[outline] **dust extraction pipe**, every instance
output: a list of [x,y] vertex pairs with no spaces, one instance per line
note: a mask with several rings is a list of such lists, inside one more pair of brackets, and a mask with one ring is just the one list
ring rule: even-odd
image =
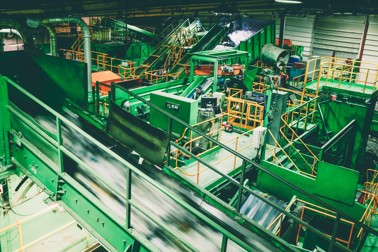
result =
[[4,29],[2,28],[8,29],[17,30],[23,40],[25,50],[31,51],[35,50],[34,44],[34,40],[32,35],[28,29],[26,29],[27,27],[19,22],[11,19],[0,19],[0,29]]
[[92,91],[92,80],[91,73],[92,75],[91,66],[91,43],[90,39],[91,37],[89,29],[85,22],[80,18],[75,18],[69,17],[71,18],[50,18],[39,20],[28,19],[27,23],[31,27],[36,28],[40,25],[47,25],[55,23],[75,23],[79,26],[80,26],[83,33],[84,51],[84,62],[87,63],[87,68],[88,84],[87,82],[88,91]]
[[56,36],[54,28],[51,26],[46,24],[42,25],[48,30],[50,37],[50,52],[52,56],[57,56],[57,51]]
[[21,38],[22,38],[21,34],[16,30],[15,29],[11,29],[7,28],[8,29],[0,29],[0,52],[3,52],[4,51],[3,34],[3,33],[5,34],[12,33],[16,35]]

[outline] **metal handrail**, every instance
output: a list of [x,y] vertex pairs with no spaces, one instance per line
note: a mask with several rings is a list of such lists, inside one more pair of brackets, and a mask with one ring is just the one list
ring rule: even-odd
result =
[[[207,222],[209,226],[221,232],[225,239],[231,239],[238,245],[244,249],[249,250],[249,248],[244,240],[229,232],[227,229],[198,210],[192,207],[191,204],[183,200],[177,199],[175,194],[161,186],[158,181],[157,181],[145,174],[140,170],[97,140],[63,116],[51,108],[7,77],[3,77],[6,81],[23,94],[42,107],[56,119],[56,136],[52,137],[48,135],[46,140],[56,148],[61,155],[66,155],[70,158],[88,172],[93,172],[86,163],[68,149],[63,146],[61,126],[63,124],[68,125],[73,130],[84,137],[89,141],[97,145],[104,153],[108,154],[125,166],[125,169],[129,172],[136,174],[145,182],[149,184],[187,210],[195,216]],[[126,204],[126,209],[129,209],[132,205],[137,210],[160,227],[161,226],[155,218],[138,206],[138,204],[131,199],[122,194],[111,184],[104,180],[103,183],[107,186],[110,191],[114,191],[114,193],[124,199]],[[122,224],[128,230],[130,226],[130,216],[126,216],[126,225]],[[119,220],[113,214],[105,211],[106,214],[115,220]],[[127,184],[126,188],[131,185],[131,175],[127,177]],[[62,158],[58,161],[60,168],[63,170]],[[132,230],[133,234],[138,235],[138,231]],[[223,244],[222,247],[224,250],[227,245]],[[8,109],[12,108],[12,106],[8,104]],[[99,176],[98,179],[103,180]]]
[[[325,78],[325,83],[322,85],[326,86],[328,85],[328,81],[338,79],[338,83],[337,88],[341,88],[342,85],[346,85],[341,81],[353,82],[363,85],[363,89],[362,93],[365,93],[368,86],[372,88],[372,92],[378,88],[375,81],[378,75],[378,66],[376,63],[372,63],[359,61],[354,60],[352,65],[346,63],[346,59],[341,59],[325,57],[322,61],[319,68],[322,74],[319,77]],[[376,70],[369,67],[363,67],[367,64],[376,66]],[[373,79],[369,82],[369,78],[372,72],[375,73]],[[318,90],[320,86],[320,81],[318,81],[317,88]],[[348,76],[344,77],[343,75],[344,71]],[[358,76],[365,77],[361,79],[357,79]],[[361,71],[361,70],[367,71],[365,73]],[[354,68],[358,69],[358,71],[354,70]],[[337,62],[341,60],[344,62]],[[328,61],[324,60],[324,59],[328,59]]]
[[[223,114],[227,116],[229,121],[234,125],[236,125],[241,128],[248,129],[252,129],[262,125],[263,123],[264,106],[256,102],[243,99],[231,96],[227,97],[227,110]],[[235,110],[231,105],[232,103],[236,103],[240,107]],[[255,108],[255,113],[253,116],[251,113],[251,107]],[[233,95],[241,95],[241,93],[237,92]],[[239,119],[239,123],[233,122],[237,119]],[[253,122],[253,125],[248,125],[249,122]]]
[[[59,207],[59,203],[53,203],[46,208],[38,212],[28,216],[20,220],[1,228],[0,229],[0,233],[2,233],[15,227],[17,227],[17,231],[19,239],[19,249],[16,251],[21,251],[21,252],[32,244],[36,243],[34,241],[28,244],[24,244],[22,232],[22,224],[31,220],[54,209],[55,208]],[[52,232],[42,237],[46,238],[58,231]],[[76,222],[72,221],[65,225],[71,225]]]
[[[326,217],[333,218],[336,220],[337,220],[337,214],[331,211],[330,213],[327,213],[320,210],[316,209],[313,207],[309,207],[305,205],[305,206],[302,207],[301,218],[302,220],[304,216],[304,213],[306,209]],[[340,222],[346,223],[351,225],[349,226],[351,226],[348,238],[348,240],[344,240],[337,237],[335,237],[335,241],[336,240],[343,243],[347,245],[347,248],[349,248],[352,237],[353,230],[355,225],[356,224],[352,222],[342,218],[340,218]],[[299,236],[301,228],[301,224],[299,224],[298,229],[296,240],[296,245],[298,242]],[[331,235],[324,233],[326,236],[331,237]],[[312,206],[318,207],[316,205],[312,204]],[[302,201],[300,202],[304,202],[306,201]],[[319,209],[323,209],[325,208],[321,208]]]
[[[370,221],[368,225],[370,226],[370,225],[371,219],[374,214],[378,214],[377,212],[378,198],[378,182],[374,182],[378,176],[378,170],[370,169],[366,170],[367,179],[369,179],[369,172],[373,173],[373,176],[371,180],[364,183],[364,190],[360,191],[369,198],[370,196],[370,200],[363,215],[360,220],[362,222],[366,224],[369,218],[370,220]],[[360,228],[357,237],[361,238],[362,234],[363,228]],[[364,202],[362,203],[365,203],[366,198],[364,198]]]
[[[115,88],[119,88],[130,95],[155,109],[164,115],[168,116],[169,120],[173,120],[191,129],[198,134],[202,135],[203,137],[224,149],[230,152],[239,158],[240,158],[247,164],[267,174],[277,180],[283,183],[314,201],[335,212],[340,216],[344,216],[353,222],[359,227],[363,227],[365,232],[368,232],[378,236],[378,231],[373,229],[365,224],[360,222],[352,217],[348,216],[329,204],[309,193],[278,175],[274,173],[252,160],[233,150],[227,146],[213,139],[196,129],[191,127],[188,123],[158,107],[150,102],[117,85],[111,85]],[[281,212],[285,213],[288,217],[305,226],[311,231],[324,238],[329,238],[321,232],[305,222],[304,222],[289,212],[282,209],[274,203],[259,195],[251,189],[245,186],[241,185],[240,189],[252,194],[264,202],[272,206]],[[233,184],[240,186],[238,181],[229,176],[218,171],[210,164],[194,155],[177,144],[171,141],[171,145],[182,150],[182,151],[209,168],[218,174],[223,175],[223,177]],[[348,251],[345,247],[333,240],[332,240],[331,244]],[[211,197],[211,194],[209,194],[204,191],[203,193]]]
[[[280,233],[283,219],[284,215],[284,213],[280,213],[267,227],[266,229],[269,230],[279,221],[280,221],[280,227],[275,234],[276,235],[280,237]],[[291,201],[285,208],[286,211],[289,211],[293,204],[294,205],[297,201],[297,197],[296,199]]]
[[[308,164],[307,160],[302,156],[296,148],[293,149],[305,160],[305,161],[310,167],[314,175],[315,174],[316,174],[315,168],[316,164],[319,160],[317,157],[311,150],[304,142],[290,125],[285,118],[289,118],[289,114],[292,114],[297,113],[301,116],[301,111],[297,112],[296,111],[301,109],[306,106],[306,115],[302,118],[297,120],[297,126],[299,123],[304,117],[306,121],[308,117],[309,117],[316,113],[316,111],[314,108],[312,112],[308,113],[308,107],[310,103],[314,102],[314,107],[316,104],[318,96],[292,109],[285,113],[281,116],[281,120],[284,124],[280,129],[281,136],[285,138],[289,143],[291,145],[293,145],[293,142],[288,139],[284,131],[284,129],[288,128],[291,131],[292,135],[292,139],[294,139],[294,135],[298,141],[303,145],[312,156],[314,158],[314,162],[312,165]],[[305,125],[306,127],[306,122]]]
[[[178,155],[176,155],[176,166],[174,169],[179,171],[183,174],[187,176],[197,176],[197,185],[200,185],[199,181],[200,181],[199,175],[203,172],[209,169],[209,167],[204,168],[206,169],[201,170],[200,167],[200,163],[201,162],[197,161],[197,166],[198,168],[196,173],[187,173],[181,169],[178,165]],[[252,132],[254,130],[250,130],[250,131],[245,132],[242,134],[225,142],[222,143],[225,144],[235,141],[235,151],[241,152],[242,151],[252,146],[252,142],[250,145],[244,146],[244,148],[238,148],[238,144],[240,136],[246,135]],[[216,160],[218,161],[214,163],[212,163],[212,166],[216,166],[216,165],[233,156],[234,156],[234,160],[233,169],[234,171],[237,167],[236,166],[236,156],[232,154],[229,154],[220,159]],[[218,146],[215,146],[201,153],[197,154],[197,157],[201,158],[200,157],[214,150]],[[187,157],[190,157],[190,155],[186,155],[178,149],[176,149],[171,152],[171,153],[175,151],[178,153],[182,154]],[[184,144],[184,149],[186,145]],[[199,139],[198,137],[195,139]]]
[[[275,143],[275,145],[279,147],[280,149],[290,161],[294,166],[299,173],[308,175],[309,176],[314,177],[314,174],[310,174],[305,172],[301,170],[291,158],[289,154],[284,150],[286,149],[282,147],[275,138],[271,131],[269,129],[268,131],[269,133]],[[292,143],[290,144],[290,142],[289,141],[289,145],[293,145],[292,144]]]
[[[94,51],[91,51],[91,60],[94,61],[97,67],[109,70],[117,74],[120,74],[120,70],[121,68],[126,69],[130,69],[130,73],[134,71],[135,73],[135,62],[131,61],[127,61],[129,65],[129,67],[122,67],[121,62],[126,61],[123,59],[121,59],[109,56],[108,54]],[[66,49],[58,49],[61,51],[65,53],[67,52],[71,53],[71,60],[75,60],[79,61],[84,62],[84,52],[82,51],[78,51]],[[124,78],[127,77],[124,73]]]
[[153,70],[147,71],[144,72],[145,76],[145,79],[151,84],[157,84],[162,80],[168,81],[168,74],[166,70],[164,69],[157,69]]

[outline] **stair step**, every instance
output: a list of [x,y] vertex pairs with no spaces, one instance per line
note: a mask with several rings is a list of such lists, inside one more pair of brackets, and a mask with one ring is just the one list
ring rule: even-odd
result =
[[295,168],[294,163],[290,162],[286,165],[285,166],[284,164],[285,168],[292,170],[296,169]]
[[276,155],[276,159],[275,157],[274,159],[272,155],[272,163],[277,164],[284,164],[284,163],[288,158],[285,154],[281,153],[281,155],[277,156]]
[[298,124],[298,122],[298,121],[296,120],[292,121],[289,125],[290,127],[308,131],[312,129],[317,126],[316,124],[308,123],[307,124],[305,129],[305,123],[302,121],[301,120]]

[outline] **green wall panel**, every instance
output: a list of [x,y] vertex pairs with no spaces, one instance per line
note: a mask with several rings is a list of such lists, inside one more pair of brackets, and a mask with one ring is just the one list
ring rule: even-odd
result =
[[[303,175],[295,171],[290,170],[277,166],[266,161],[262,161],[262,165],[267,169],[309,193],[319,197],[317,194],[320,187],[322,187],[322,195],[329,194],[328,198],[321,197],[320,199],[336,208],[340,211],[356,219],[360,219],[365,209],[363,206],[356,202],[352,205],[350,205],[339,202],[338,193],[334,192],[331,184],[337,179],[342,179],[345,183],[344,176],[341,174],[337,175],[337,178],[328,176],[335,175],[333,171],[329,172],[329,169],[321,169],[318,173],[318,177],[320,172],[324,172],[325,174],[319,176],[330,178],[327,182],[327,186],[324,186],[320,183],[324,183],[324,179],[321,178],[320,180]],[[258,188],[261,190],[276,196],[284,200],[289,201],[292,197],[294,195],[301,199],[312,203],[317,204],[304,195],[269,175],[260,171],[259,174],[257,184]],[[345,187],[355,188],[357,184],[350,184],[354,181],[348,181],[345,185]],[[328,168],[329,164],[324,164],[324,168]],[[349,174],[345,178],[355,176]],[[351,171],[348,169],[347,174]]]
[[335,134],[345,127],[349,123],[355,118],[357,124],[351,160],[351,168],[356,169],[363,171],[365,148],[366,150],[367,139],[371,123],[371,115],[369,121],[369,109],[367,104],[356,104],[351,102],[345,101],[347,102],[332,101],[321,104],[322,111],[326,120],[327,129]]
[[[151,98],[150,102],[156,105],[160,108],[177,117],[191,125],[197,123],[198,105],[198,101],[191,99],[170,94],[161,92],[155,92],[151,94]],[[151,125],[155,126],[164,130],[168,130],[169,120],[168,116],[164,115],[155,109],[151,108],[150,119]],[[172,128],[173,132],[181,135],[185,131],[185,126],[173,121]]]
[[[72,61],[50,56],[39,54],[30,54],[23,51],[10,52],[0,53],[0,74],[4,75],[18,83],[24,88],[53,108],[60,109],[65,98],[68,98],[80,106],[86,109],[88,96],[86,67],[84,63]],[[16,101],[17,105],[24,104],[22,109],[28,111],[32,111],[35,107],[26,102],[24,98],[18,98],[18,93],[15,93],[13,89],[9,89],[13,101]]]
[[317,168],[318,170],[316,178],[316,186],[314,189],[314,194],[350,205],[353,205],[357,190],[358,179],[359,177],[359,172],[343,167],[323,162],[319,162]]

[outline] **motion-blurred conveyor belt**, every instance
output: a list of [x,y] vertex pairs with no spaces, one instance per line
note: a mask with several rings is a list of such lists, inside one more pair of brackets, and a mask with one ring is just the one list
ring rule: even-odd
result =
[[139,158],[135,153],[123,152],[127,160],[114,152],[117,148],[112,141],[105,145],[83,129],[76,115],[66,109],[58,113],[14,82],[6,77],[0,77],[0,93],[2,98],[0,112],[5,115],[3,124],[10,133],[12,162],[46,192],[54,200],[65,207],[77,221],[87,229],[110,251],[227,251],[279,251],[291,251],[296,249],[264,229],[253,223],[248,230],[222,212],[209,205],[189,191],[168,178],[152,166],[138,165]]

